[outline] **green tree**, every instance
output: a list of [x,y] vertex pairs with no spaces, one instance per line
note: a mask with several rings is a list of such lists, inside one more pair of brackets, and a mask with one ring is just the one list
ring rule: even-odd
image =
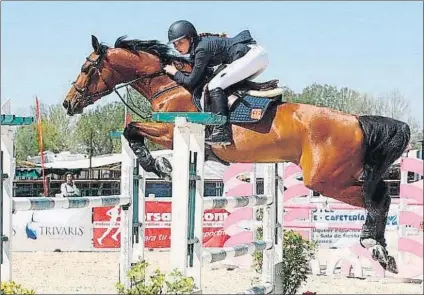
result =
[[27,160],[28,156],[34,156],[39,153],[39,149],[37,129],[36,124],[31,124],[33,125],[19,127],[16,134],[15,143],[14,148],[15,146],[15,153],[17,161]]
[[[72,143],[70,134],[72,134],[71,118],[67,116],[63,108],[60,104],[51,105],[51,106],[41,103],[40,104],[40,111],[42,131],[44,152],[45,151],[49,150],[56,153],[64,150],[68,150],[72,147]],[[17,130],[16,139],[16,156],[18,160],[25,160],[29,156],[33,156],[38,155],[40,150],[39,141],[39,135],[35,107],[31,106],[31,114],[35,119],[35,123],[30,126],[22,127]]]
[[76,125],[73,140],[74,138],[75,143],[74,147],[76,152],[85,153],[89,153],[90,146],[92,145],[93,151],[93,156],[120,152],[120,141],[112,138],[110,135],[110,131],[122,130],[124,123],[124,105],[120,102],[115,102],[100,106],[92,110],[87,111],[81,115]]
[[345,87],[339,89],[334,86],[326,84],[323,85],[315,83],[308,86],[303,89],[302,93],[296,95],[295,101],[297,102],[320,106],[328,107],[337,110],[349,113],[363,113],[364,100],[361,96],[359,92]]
[[284,86],[281,87],[283,91],[282,96],[283,101],[292,102],[296,102],[297,95],[293,90],[288,87]]

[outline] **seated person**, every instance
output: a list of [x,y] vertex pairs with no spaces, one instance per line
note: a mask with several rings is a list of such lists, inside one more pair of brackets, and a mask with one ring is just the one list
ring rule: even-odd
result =
[[81,196],[80,191],[76,186],[74,182],[73,181],[73,176],[71,172],[67,172],[66,174],[65,172],[65,177],[66,181],[61,185],[61,193],[63,197],[70,197],[77,196]]

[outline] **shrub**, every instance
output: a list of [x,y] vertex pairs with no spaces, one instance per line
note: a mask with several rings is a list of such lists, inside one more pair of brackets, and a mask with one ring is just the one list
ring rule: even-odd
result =
[[125,289],[122,283],[117,283],[117,289],[119,294],[127,294],[131,295],[144,294],[189,294],[193,292],[194,286],[194,282],[192,278],[184,277],[182,273],[177,270],[172,271],[169,275],[162,273],[159,269],[155,269],[152,275],[146,281],[146,269],[149,265],[146,261],[141,261],[132,266],[127,275],[131,282],[131,286],[129,289]]
[[[283,257],[282,270],[276,274],[282,276],[283,288],[283,294],[296,294],[302,283],[306,281],[309,268],[309,262],[314,256],[316,248],[316,242],[310,242],[302,238],[300,234],[291,230],[289,231],[284,231],[283,242]],[[262,272],[263,251],[256,251],[253,255],[254,259],[254,265],[255,269],[258,273]],[[257,239],[260,240],[263,238],[263,228],[261,227],[257,229]],[[262,219],[263,212],[258,209],[256,218],[258,220]]]
[[8,281],[10,282],[2,282],[1,285],[1,294],[25,294],[23,295],[30,294],[36,294],[34,290],[24,288],[22,285],[18,284],[13,281]]
[[313,242],[312,243],[302,238],[300,234],[291,230],[284,232],[283,245],[283,261],[282,274],[284,294],[296,294],[298,289],[301,287],[302,283],[306,281],[309,267],[309,261],[313,258],[317,244]]

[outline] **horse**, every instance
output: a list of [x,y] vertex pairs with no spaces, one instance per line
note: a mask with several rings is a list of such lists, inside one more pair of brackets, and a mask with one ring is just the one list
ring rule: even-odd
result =
[[[410,127],[404,122],[381,116],[348,114],[325,107],[283,101],[281,94],[271,81],[260,84],[246,79],[226,92],[233,98],[228,119],[232,130],[232,144],[228,146],[211,145],[206,151],[206,160],[217,161],[224,163],[274,163],[288,161],[301,166],[304,186],[326,196],[367,210],[366,220],[363,225],[359,243],[372,253],[372,257],[388,271],[397,272],[396,260],[386,250],[385,229],[388,212],[391,201],[383,175],[390,166],[400,157],[407,147],[410,139]],[[173,54],[169,47],[156,40],[129,40],[124,36],[117,39],[113,48],[101,43],[93,35],[91,39],[93,51],[85,60],[77,77],[63,101],[63,105],[69,116],[82,113],[84,108],[111,93],[123,85],[129,85],[144,96],[151,104],[153,112],[202,112],[208,108],[207,94],[202,108],[198,93],[207,88],[202,83],[200,91],[179,86],[162,68],[171,62],[181,71],[190,72],[193,65],[191,60]],[[130,143],[143,168],[169,180],[173,166],[163,158],[153,158],[144,143],[144,138],[172,150],[173,136],[173,124],[153,122],[131,122],[125,128],[123,134]]]

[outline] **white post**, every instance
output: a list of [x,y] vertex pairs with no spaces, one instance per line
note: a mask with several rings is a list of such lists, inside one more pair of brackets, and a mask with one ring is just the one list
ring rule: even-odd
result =
[[276,229],[277,237],[276,235],[275,254],[275,273],[274,290],[274,294],[283,294],[283,240],[283,220],[284,198],[284,180],[283,175],[284,163],[277,163],[277,169],[276,176],[278,177],[277,188],[277,192],[276,201],[277,199],[276,208],[276,212],[277,216],[276,218],[277,222],[276,226],[278,226]]
[[[130,288],[131,283],[127,275],[133,261],[132,240],[132,221],[133,211],[131,206],[121,206],[120,221],[121,240],[120,257],[120,272],[119,270],[120,281],[126,289]],[[121,135],[122,156],[121,169],[121,196],[129,196],[130,204],[132,203],[133,193],[133,168],[135,164],[135,158],[130,156],[133,155],[132,151],[128,145],[126,139]]]
[[194,278],[195,287],[198,295],[202,290],[201,278],[202,256],[203,225],[203,219],[204,205],[203,201],[204,193],[204,176],[205,142],[205,126],[201,124],[194,124],[190,123],[190,150],[197,153],[196,177],[197,177],[196,183],[195,206],[195,213],[194,236],[197,241],[194,247],[195,250],[193,262],[193,267],[189,268],[190,272],[189,276]]
[[187,251],[188,229],[187,225],[188,219],[189,182],[190,130],[185,118],[177,117],[175,123],[173,141],[173,156],[172,165],[173,169],[172,174],[172,211],[171,234],[171,248],[170,252],[171,258],[171,265],[172,269],[178,269],[185,276],[187,276]]
[[[263,223],[263,240],[267,242],[275,240],[276,219],[276,215],[275,180],[275,164],[265,164],[264,167],[264,194],[267,196],[272,196],[273,203],[267,206],[264,206]],[[263,251],[262,279],[262,285],[265,286],[270,284],[274,287],[275,275],[275,242],[273,242],[273,247],[267,250]]]
[[12,267],[11,263],[12,259],[12,207],[13,187],[13,183],[15,168],[13,154],[13,131],[8,127],[2,127],[1,134],[2,132],[1,141],[1,150],[3,153],[3,170],[2,172],[7,174],[8,178],[3,180],[2,184],[3,198],[3,211],[1,216],[3,224],[3,234],[7,239],[7,241],[2,242],[2,261],[0,273],[1,273],[1,282],[12,280]]
[[277,172],[276,174],[278,178],[277,187],[277,197],[276,195],[277,205],[276,203],[277,209],[276,208],[277,219],[276,217],[278,227],[277,230],[277,241],[278,247],[276,247],[275,256],[276,254],[276,262],[280,262],[283,261],[283,252],[282,254],[283,246],[283,220],[284,198],[284,184],[283,175],[284,163],[278,163],[277,166]]
[[[254,207],[250,210],[252,210],[252,225],[251,229],[252,233],[252,239],[253,241],[258,240],[258,226],[254,225],[258,222],[257,218],[257,214],[260,209],[259,207]],[[258,164],[254,164],[252,168],[252,172],[250,174],[250,183],[252,188],[251,195],[256,195],[258,194],[257,189],[257,176],[256,178],[257,172],[257,168]]]

